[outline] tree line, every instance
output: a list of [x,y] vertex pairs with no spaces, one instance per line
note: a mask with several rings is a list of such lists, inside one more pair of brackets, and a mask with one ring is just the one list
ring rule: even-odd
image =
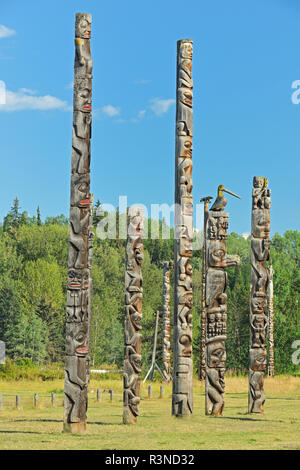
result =
[[[21,212],[19,201],[16,197],[11,209],[4,218],[0,230],[0,339],[6,342],[7,356],[14,360],[29,358],[37,364],[64,363],[68,235],[68,219],[63,215],[48,217],[42,222],[39,207],[35,216],[30,217],[26,211]],[[123,349],[125,244],[126,239],[100,239],[95,235],[93,249],[92,273],[93,283],[90,352],[92,368],[107,364],[123,367]],[[300,285],[300,232],[288,230],[282,235],[276,233],[271,239],[271,259],[274,271],[274,315],[275,373],[299,373],[300,366],[292,362],[293,342],[300,339],[300,305],[299,301]],[[228,311],[226,348],[227,352],[227,368],[237,373],[248,373],[250,274],[250,239],[230,232],[227,242],[228,253],[240,255],[241,265],[227,269],[228,275]],[[144,240],[143,282],[143,339],[142,348],[144,373],[148,370],[151,360],[156,310],[162,311],[163,270],[161,262],[173,259],[173,229],[168,240],[161,238]],[[198,368],[200,357],[200,334],[202,249],[194,250],[192,259],[193,273],[193,351],[195,374]],[[162,355],[162,318],[160,318],[157,353],[157,360],[161,365]],[[101,202],[97,200],[94,217],[94,231],[99,221],[96,210]],[[173,276],[171,271],[171,326],[173,307],[172,290]],[[160,232],[165,221],[159,221]]]

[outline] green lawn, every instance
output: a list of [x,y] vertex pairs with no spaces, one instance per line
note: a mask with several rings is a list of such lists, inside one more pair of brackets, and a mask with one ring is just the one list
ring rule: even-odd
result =
[[[171,416],[171,386],[164,386],[164,397],[159,399],[159,383],[153,383],[153,399],[147,399],[147,384],[143,385],[141,392],[140,415],[137,426],[127,426],[122,424],[122,383],[118,380],[92,380],[90,385],[87,434],[83,436],[62,433],[63,399],[63,381],[32,382],[28,381],[11,382],[1,381],[0,392],[3,398],[3,406],[0,412],[0,449],[103,449],[131,450],[136,449],[158,450],[160,449],[181,450],[204,449],[300,449],[300,378],[285,376],[265,380],[266,401],[263,415],[248,415],[247,410],[247,378],[226,378],[225,410],[222,417],[212,417],[204,415],[204,385],[194,380],[194,415],[189,418],[175,418]],[[111,403],[107,392],[102,393],[101,402],[96,401],[96,388],[114,390],[114,397]],[[39,408],[33,408],[33,393],[39,393]],[[15,407],[15,394],[21,396],[21,407],[18,411]],[[51,407],[50,392],[56,392],[56,406]]]

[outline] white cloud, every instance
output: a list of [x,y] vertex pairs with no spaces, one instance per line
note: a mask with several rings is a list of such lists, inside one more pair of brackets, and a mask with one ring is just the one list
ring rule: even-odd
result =
[[6,90],[5,100],[6,99],[5,104],[0,104],[0,111],[4,111],[11,112],[9,111],[32,110],[49,110],[53,109],[70,110],[67,102],[55,97],[50,95],[38,96],[32,96],[36,93],[34,91],[29,89],[22,88],[15,92]]
[[159,116],[167,112],[171,106],[175,103],[175,99],[165,99],[165,100],[158,98],[152,98],[154,99],[150,100],[151,103],[150,108],[155,114]]
[[120,114],[120,108],[113,106],[109,104],[104,106],[101,109],[101,111],[105,114],[110,117],[119,116]]
[[242,236],[245,240],[250,237],[250,233],[246,232],[245,231],[242,235]]
[[36,93],[36,91],[26,88],[21,88],[20,87],[19,92],[21,92],[25,94],[35,95]]
[[3,38],[11,36],[17,33],[13,30],[1,24],[0,27],[0,38]]

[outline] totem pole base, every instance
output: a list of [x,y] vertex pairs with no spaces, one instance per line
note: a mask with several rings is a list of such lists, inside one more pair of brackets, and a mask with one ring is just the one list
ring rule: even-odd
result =
[[137,418],[133,416],[131,412],[129,411],[124,410],[123,417],[123,424],[128,424],[128,425],[132,424],[136,424],[137,422]]
[[86,434],[86,420],[75,423],[69,423],[65,422],[63,426],[63,433],[79,434],[83,435]]
[[193,416],[191,412],[189,412],[184,414],[176,413],[178,414],[174,413],[173,412],[173,416],[177,418],[188,419],[186,418],[191,418]]

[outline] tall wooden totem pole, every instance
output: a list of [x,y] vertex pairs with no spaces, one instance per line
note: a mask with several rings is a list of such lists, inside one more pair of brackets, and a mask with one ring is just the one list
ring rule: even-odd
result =
[[138,405],[140,401],[140,391],[141,353],[141,346],[142,338],[141,331],[142,327],[141,323],[142,315],[142,298],[143,294],[142,279],[143,243],[143,209],[137,206],[133,206],[128,209],[128,221],[126,253],[125,280],[125,329],[124,338],[125,342],[124,361],[124,374],[123,378],[124,382],[123,395],[123,424],[133,424],[137,422],[138,410]]
[[170,269],[173,264],[167,261],[163,263],[163,370],[162,368],[164,382],[169,383],[171,379],[170,366]]
[[193,223],[192,170],[193,102],[192,62],[193,44],[192,39],[184,39],[177,42],[177,82],[176,105],[176,132],[175,155],[175,226],[174,249],[174,355],[172,405],[172,414],[176,416],[185,416],[193,413],[193,373],[192,350],[192,316],[191,312],[193,295],[192,290],[192,269],[190,260],[192,255]]
[[270,226],[270,218],[271,194],[270,189],[267,188],[268,182],[267,178],[261,177],[253,177],[252,204],[252,222],[251,245],[251,286],[250,315],[250,340],[249,375],[249,393],[248,397],[249,413],[262,413],[265,400],[263,385],[265,372],[267,363],[266,356],[266,334],[268,322],[268,318],[266,313],[267,305],[267,298],[269,275],[268,276],[267,264],[270,254],[270,244],[269,240]]
[[237,255],[227,255],[226,244],[228,224],[228,212],[224,212],[227,201],[223,194],[223,190],[237,197],[240,197],[220,185],[218,189],[218,197],[207,214],[205,226],[206,273],[205,286],[206,334],[206,362],[205,385],[205,411],[207,415],[221,415],[224,407],[225,375],[226,350],[225,343],[227,333],[226,329],[227,313],[227,296],[225,292],[227,283],[227,274],[224,269],[228,266],[235,266],[239,264],[240,260]]
[[77,13],[75,23],[75,53],[74,76],[73,119],[70,203],[70,226],[68,264],[67,304],[66,329],[66,362],[64,394],[64,431],[74,433],[86,433],[87,390],[89,373],[88,368],[89,340],[88,336],[89,328],[90,295],[89,291],[90,269],[89,255],[90,211],[90,153],[91,119],[92,71],[92,63],[90,49],[91,23],[91,14]]
[[206,370],[206,321],[207,317],[206,312],[205,289],[206,273],[206,226],[208,211],[208,205],[213,197],[208,196],[199,200],[204,203],[204,217],[203,236],[202,259],[202,300],[201,323],[200,348],[200,357],[199,376],[199,380],[205,380]]
[[273,297],[273,278],[274,272],[271,264],[269,271],[269,284],[268,307],[268,327],[269,347],[269,351],[268,370],[268,374],[270,377],[274,377],[274,320]]

